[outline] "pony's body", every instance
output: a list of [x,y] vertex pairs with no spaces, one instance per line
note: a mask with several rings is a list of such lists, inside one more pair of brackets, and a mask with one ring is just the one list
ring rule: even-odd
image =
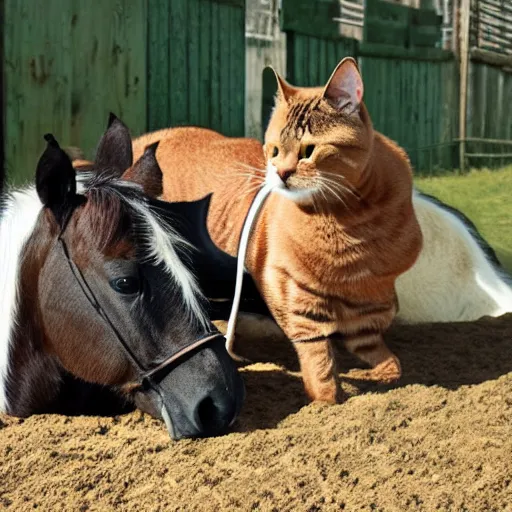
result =
[[[423,234],[424,246],[413,267],[398,277],[396,283],[399,308],[396,320],[403,323],[417,323],[471,321],[487,316],[495,317],[512,312],[512,280],[500,265],[492,249],[478,233],[474,225],[459,212],[430,196],[414,191],[413,206]],[[257,140],[228,138],[211,131],[195,128],[174,128],[147,134],[136,140],[134,150],[138,156],[144,145],[160,139],[166,141],[157,152],[157,157],[165,161],[179,151],[181,138],[186,137],[190,154],[197,159],[210,158],[213,166],[199,165],[200,171],[194,174],[194,184],[188,179],[179,179],[170,172],[164,172],[164,199],[186,200],[213,192],[212,211],[224,212],[220,220],[210,214],[207,226],[216,243],[231,254],[236,255],[243,222],[260,183],[259,173],[254,170],[254,177],[247,176],[250,168],[260,169],[265,165],[261,145]],[[265,208],[261,218],[258,222],[265,222]]]
[[[39,163],[36,174],[36,186],[13,191],[1,198],[0,227],[0,411],[22,417],[41,412],[84,413],[77,405],[90,391],[99,391],[110,402],[112,394],[122,403],[131,403],[164,420],[171,435],[176,438],[217,434],[231,424],[241,405],[243,385],[224,347],[223,338],[212,325],[205,308],[206,301],[190,268],[189,242],[173,227],[173,223],[194,224],[195,205],[171,205],[153,199],[161,190],[162,175],[155,158],[155,145],[146,149],[137,162],[133,163],[130,135],[127,128],[112,115],[108,127],[100,143],[95,162],[77,177],[69,159],[51,135],[45,136],[49,144]],[[200,222],[206,205],[198,203]]]
[[493,251],[476,230],[475,226],[459,212],[431,197],[415,192],[413,199],[414,208],[422,230],[424,241],[424,247],[418,259],[412,268],[397,279],[396,287],[400,307],[397,317],[398,322],[410,323],[471,321],[486,316],[496,317],[512,311],[512,281],[501,267]]

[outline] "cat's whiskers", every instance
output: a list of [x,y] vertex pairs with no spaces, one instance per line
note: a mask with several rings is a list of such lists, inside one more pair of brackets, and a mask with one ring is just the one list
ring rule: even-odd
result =
[[[334,178],[328,178],[333,182],[334,182],[339,186],[343,187],[344,190],[350,193],[359,201],[361,200],[360,194],[354,186],[350,184],[345,176],[339,174],[327,172],[322,172],[322,176],[331,176]],[[339,182],[340,179],[348,183],[345,185]]]
[[350,207],[345,200],[346,198],[345,193],[350,191],[344,187],[340,183],[325,177],[326,176],[319,176],[318,180],[320,184],[319,189],[327,200],[326,191],[340,201],[347,210],[351,211]]
[[244,168],[247,169],[254,171],[256,173],[262,173],[264,174],[266,172],[265,169],[258,168],[248,164],[244,162],[240,162],[239,160],[239,162],[235,162],[236,165],[239,165]]
[[342,203],[344,207],[348,208],[348,206],[344,199],[342,195],[336,191],[333,187],[326,183],[322,183],[322,188],[320,189],[326,196],[328,195],[324,193],[327,192],[333,196]]
[[358,201],[360,201],[360,196],[353,193],[354,192],[337,181],[324,177],[320,181],[327,185],[330,185],[332,191],[338,192],[337,197],[340,195],[345,198],[347,198],[348,193]]

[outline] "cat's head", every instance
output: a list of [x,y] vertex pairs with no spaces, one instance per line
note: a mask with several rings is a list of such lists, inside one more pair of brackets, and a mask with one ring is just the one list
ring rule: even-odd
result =
[[363,94],[363,82],[356,63],[352,58],[345,58],[339,63],[325,86],[316,88],[301,88],[290,85],[276,73],[278,88],[275,107],[266,132],[264,149],[267,162],[267,183],[275,185],[278,192],[300,204],[312,204],[314,200],[331,201],[358,188],[368,161],[373,139],[373,130],[370,118],[362,102]]

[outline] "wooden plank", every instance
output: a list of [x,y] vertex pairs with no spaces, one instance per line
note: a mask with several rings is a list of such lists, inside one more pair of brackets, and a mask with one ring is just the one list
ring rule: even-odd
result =
[[364,41],[365,43],[384,44],[399,47],[404,47],[408,45],[409,27],[408,23],[395,22],[378,18],[365,18],[365,27],[367,27],[366,33],[367,35]]
[[318,85],[322,85],[326,83],[330,75],[331,71],[327,62],[328,54],[328,46],[334,42],[323,39],[319,39],[318,42],[319,47],[318,54]]
[[435,48],[442,40],[442,33],[441,29],[442,25],[442,16],[437,14],[436,10],[430,9],[411,9],[411,21],[409,33],[409,42],[410,46]]
[[200,35],[199,18],[201,6],[200,0],[187,0],[187,40],[186,44],[187,52],[187,78],[188,86],[187,90],[188,98],[188,106],[187,125],[198,125],[200,120],[200,114],[201,104],[205,100],[199,96],[200,66]]
[[438,61],[453,60],[454,56],[450,51],[437,48],[402,48],[390,45],[368,43],[363,41],[359,46],[358,51],[360,56],[367,57],[383,57],[432,61]]
[[6,119],[5,118],[5,113],[4,78],[7,68],[4,56],[4,37],[5,15],[5,5],[4,0],[0,0],[0,55],[2,58],[0,66],[0,103],[1,107],[0,120],[0,195],[3,193],[6,176],[5,149],[5,141],[4,132]]
[[146,24],[141,24],[139,19],[146,19],[146,3],[142,0],[107,0],[101,6],[101,11],[91,10],[87,0],[74,0],[74,2],[64,2],[75,7],[70,21],[74,22],[71,36],[72,58],[72,73],[71,104],[73,142],[81,147],[89,154],[93,151],[106,123],[110,111],[116,113],[127,125],[135,136],[147,130],[146,116],[147,46]]
[[188,124],[189,101],[187,73],[188,67],[188,58],[187,35],[188,30],[187,7],[187,0],[173,0],[170,4],[169,43],[170,80],[170,121],[173,126]]
[[211,126],[212,121],[210,115],[210,104],[211,100],[210,93],[210,79],[212,71],[211,52],[212,10],[212,2],[208,1],[201,1],[199,7],[199,44],[199,60],[198,64],[199,68],[198,99],[200,108],[198,123],[200,126],[207,127]]
[[299,34],[325,38],[326,39],[340,39],[339,24],[332,19],[339,16],[339,2],[336,0],[316,0],[313,2],[310,0],[282,0],[280,20],[281,30],[285,32],[293,32]]
[[471,48],[470,53],[470,57],[472,61],[478,62],[482,62],[488,64],[512,68],[512,56],[499,54],[495,52],[486,51],[479,48]]
[[409,28],[411,20],[411,13],[412,9],[403,5],[386,2],[379,0],[366,0],[363,34],[363,38],[364,42],[372,43],[387,44],[394,46],[403,47],[408,46]]
[[243,7],[232,7],[233,27],[231,35],[232,58],[233,66],[232,70],[233,84],[233,106],[232,135],[241,137],[245,135],[245,111],[246,69],[245,24],[245,9]]
[[508,73],[504,73],[505,84],[504,87],[504,97],[503,102],[504,114],[503,116],[504,120],[504,124],[503,137],[506,139],[512,139],[512,74]]
[[243,8],[245,7],[245,1],[247,0],[208,0],[219,4],[223,4],[234,7]]
[[228,136],[231,132],[231,121],[229,112],[231,103],[230,87],[229,64],[228,62],[231,57],[230,52],[230,43],[229,24],[230,6],[221,3],[219,6],[219,17],[218,21],[219,25],[220,57],[219,61],[220,73],[220,98],[221,120],[221,132]]
[[[40,0],[34,2],[7,0],[6,4],[5,37],[6,35],[5,61],[8,71],[6,87],[6,138],[8,142],[6,150],[7,171],[10,180],[19,183],[28,180],[33,180],[37,161],[44,147],[43,134],[52,131],[62,144],[70,144],[68,129],[70,116],[70,100],[68,83],[70,79],[70,43],[69,39],[70,21],[67,16],[71,7],[54,1],[50,6]],[[41,20],[40,12],[45,12],[46,23]]]
[[210,42],[211,54],[211,74],[210,78],[211,90],[211,94],[209,99],[210,105],[210,127],[215,130],[222,131],[221,106],[221,93],[220,89],[221,85],[220,81],[222,58],[220,52],[220,34],[221,30],[220,15],[220,6],[217,2],[213,2],[211,6],[211,38]]
[[[461,0],[460,39],[460,91],[459,122],[459,137],[464,140],[466,136],[467,91],[467,87],[469,52],[469,36],[470,14],[470,0]],[[462,173],[465,169],[465,153],[466,149],[464,141],[459,144],[459,167]]]
[[412,25],[409,30],[409,44],[413,47],[426,47],[435,48],[437,44],[441,41],[442,35],[441,26],[418,26]]
[[170,105],[169,98],[171,91],[169,64],[169,31],[170,15],[169,4],[168,0],[154,0],[148,4],[148,85],[147,104],[148,130],[156,130],[170,125]]
[[309,86],[317,86],[320,84],[319,69],[319,64],[318,60],[319,54],[319,39],[315,37],[308,37],[308,47],[309,59],[305,61],[305,70],[307,74],[307,80],[306,84]]

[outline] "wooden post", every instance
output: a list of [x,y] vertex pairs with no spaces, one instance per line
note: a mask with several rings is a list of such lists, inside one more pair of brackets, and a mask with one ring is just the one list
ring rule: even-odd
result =
[[470,12],[471,4],[470,0],[460,0],[459,21],[459,43],[460,65],[460,93],[459,116],[459,139],[461,139],[459,147],[459,165],[461,173],[465,172],[466,136],[467,95],[468,77],[469,53],[469,42]]
[[5,103],[4,86],[5,77],[4,76],[5,68],[4,45],[5,8],[4,1],[0,0],[0,195],[2,194],[6,178],[5,147],[5,140],[4,136],[5,130],[5,113],[6,107]]

